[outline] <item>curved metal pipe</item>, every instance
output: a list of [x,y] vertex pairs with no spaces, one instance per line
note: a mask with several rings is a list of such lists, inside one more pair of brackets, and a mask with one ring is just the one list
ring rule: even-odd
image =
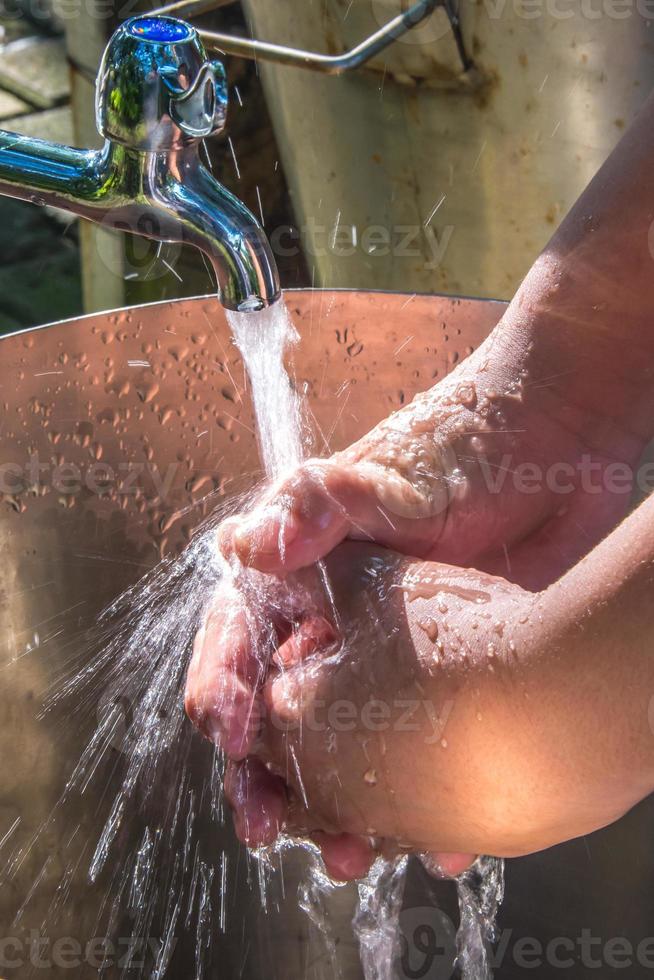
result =
[[174,165],[165,168],[153,185],[159,208],[168,210],[171,220],[178,222],[179,240],[200,248],[209,258],[216,274],[222,305],[229,309],[244,311],[257,309],[275,302],[281,294],[276,264],[268,239],[259,222],[238,198],[217,182],[201,163],[193,149],[187,148],[179,153]]
[[100,151],[81,150],[0,130],[0,193],[39,204],[61,208],[104,226],[159,241],[186,243],[199,247],[210,259],[219,285],[221,302],[230,310],[254,310],[273,304],[281,294],[274,256],[262,228],[250,211],[203,167],[198,156],[198,145],[156,153],[134,150],[108,140]]
[[[446,0],[419,0],[413,6],[393,19],[368,38],[349,51],[339,55],[327,55],[263,41],[199,29],[198,33],[208,47],[219,52],[254,59],[258,58],[278,64],[307,69],[331,75],[340,75],[361,67],[431,15],[439,7],[443,7],[448,14],[464,69],[471,67],[471,62],[464,50],[458,27],[458,20]],[[195,13],[194,4],[184,4],[186,14]],[[167,7],[161,10],[173,9]]]

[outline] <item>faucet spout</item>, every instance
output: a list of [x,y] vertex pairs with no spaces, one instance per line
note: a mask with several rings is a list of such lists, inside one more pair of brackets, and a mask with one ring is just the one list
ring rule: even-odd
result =
[[281,294],[275,259],[263,228],[243,203],[217,182],[199,161],[197,143],[177,150],[154,153],[130,149],[107,141],[102,150],[87,151],[0,131],[0,193],[40,204],[48,204],[112,228],[160,241],[186,243],[196,246],[208,256],[216,275],[222,305],[231,310],[254,311],[273,304]]
[[116,31],[105,52],[96,85],[96,115],[99,132],[106,138],[102,150],[77,149],[0,130],[0,194],[57,207],[106,226],[164,242],[189,243],[205,252],[214,268],[223,305],[231,310],[254,311],[273,304],[282,295],[273,252],[261,225],[241,201],[220,185],[199,161],[200,140],[224,126],[227,101],[227,86],[223,66],[208,59],[196,32],[188,25],[172,18],[144,16],[129,20]]
[[261,225],[245,205],[217,181],[200,162],[192,147],[180,152],[177,166],[167,171],[161,183],[159,203],[176,217],[179,224],[180,240],[196,246],[206,254],[212,264],[218,283],[222,304],[230,310],[253,311],[273,304],[281,295],[278,272],[270,244]]

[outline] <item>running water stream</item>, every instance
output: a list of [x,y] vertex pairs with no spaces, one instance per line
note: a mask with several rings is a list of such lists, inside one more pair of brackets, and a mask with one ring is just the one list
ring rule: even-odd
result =
[[[205,745],[207,773],[200,791],[192,785],[198,743],[184,714],[183,689],[194,637],[214,594],[218,579],[231,571],[215,547],[215,529],[229,512],[223,507],[198,531],[180,558],[166,559],[111,605],[93,633],[95,653],[80,669],[74,661],[53,686],[46,711],[73,704],[77,716],[97,714],[97,724],[54,809],[33,840],[11,854],[4,872],[10,880],[39,836],[52,833],[69,803],[99,783],[105,786],[105,811],[97,815],[100,829],[86,860],[90,881],[106,880],[107,935],[128,917],[133,938],[147,939],[156,920],[164,925],[147,976],[164,978],[180,931],[193,937],[196,980],[202,980],[215,938],[230,928],[228,896],[237,879],[226,849],[216,848],[225,816],[222,797],[223,758],[219,752]],[[247,369],[256,418],[261,458],[268,480],[275,479],[302,460],[309,438],[302,398],[292,384],[284,363],[298,338],[282,302],[260,313],[228,314],[229,322]],[[397,980],[401,913],[408,857],[391,862],[379,858],[358,888],[359,902],[353,925],[359,943],[365,980]],[[496,911],[503,893],[503,864],[495,859],[482,859],[457,882],[461,917],[458,964],[463,980],[487,980],[492,974],[489,959]],[[325,939],[334,978],[340,977],[336,946],[331,934],[326,898],[337,885],[327,879],[314,846],[304,845],[313,857],[298,901]],[[67,898],[71,879],[82,859],[72,846],[73,834],[62,856],[66,867],[49,905],[53,921]],[[286,840],[255,856],[262,901],[267,901],[267,882],[288,848],[298,843]],[[232,502],[232,510],[248,508],[254,495]],[[119,749],[121,765],[112,760],[111,750]],[[135,826],[141,827],[138,846],[133,845]],[[16,914],[19,923],[31,893]],[[129,725],[125,724],[124,705],[129,705]],[[323,570],[323,586],[330,589]]]
[[[268,478],[273,480],[302,460],[303,453],[302,421],[303,415],[301,399],[294,391],[284,364],[284,355],[298,338],[285,307],[279,302],[275,307],[257,315],[228,313],[228,322],[245,362],[252,390],[261,457]],[[365,980],[392,980],[397,976],[396,967],[400,944],[400,918],[408,860],[405,855],[391,861],[378,858],[366,879],[358,885],[359,899],[353,925],[359,944]],[[458,937],[458,964],[463,980],[486,980],[492,976],[489,955],[494,935],[496,915],[503,896],[503,861],[481,857],[457,882],[461,922]],[[309,882],[302,891],[302,906],[323,935],[328,946],[332,942],[323,897],[334,886],[315,863],[309,873]],[[332,959],[337,974],[335,950]]]

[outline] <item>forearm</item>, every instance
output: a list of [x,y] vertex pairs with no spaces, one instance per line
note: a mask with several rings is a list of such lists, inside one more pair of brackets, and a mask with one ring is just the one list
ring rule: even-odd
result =
[[539,745],[551,764],[542,770],[551,773],[553,781],[584,788],[580,798],[595,804],[579,818],[597,826],[610,822],[654,789],[654,732],[652,728],[654,689],[654,498],[649,499],[593,552],[535,601],[532,627],[522,627],[531,637],[536,655],[524,672],[528,695],[524,708],[540,730]]
[[654,99],[649,100],[625,136],[579,199],[525,279],[490,345],[492,359],[507,371],[519,369],[528,373],[527,385],[546,385],[550,396],[568,406],[568,414],[574,419],[576,405],[646,438],[652,435],[654,417],[654,235],[651,228],[654,217]]

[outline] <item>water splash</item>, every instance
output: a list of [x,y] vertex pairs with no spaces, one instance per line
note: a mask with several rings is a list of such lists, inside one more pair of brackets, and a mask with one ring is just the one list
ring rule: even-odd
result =
[[325,872],[316,850],[310,863],[304,879],[300,886],[298,895],[299,905],[316,929],[321,938],[329,959],[333,980],[341,980],[342,976],[338,956],[337,943],[332,930],[327,901],[336,888],[341,886],[333,881]]
[[[306,441],[302,433],[303,408],[301,398],[292,388],[290,379],[283,369],[284,357],[298,338],[284,305],[278,305],[257,315],[229,313],[228,320],[246,365],[251,385],[261,457],[268,477],[273,480],[302,461]],[[400,944],[400,918],[408,861],[407,855],[391,860],[377,858],[366,879],[358,884],[358,905],[353,921],[353,931],[359,942],[361,961],[365,980],[393,980]],[[489,980],[492,976],[489,954],[494,935],[496,915],[503,896],[503,862],[492,858],[479,858],[473,867],[457,880],[461,919],[457,942],[459,952],[457,963],[463,980]],[[291,846],[303,846],[311,856],[306,879],[299,892],[300,905],[321,935],[330,959],[334,980],[340,977],[335,941],[330,928],[327,899],[337,886],[326,874],[314,845],[283,838],[274,849],[279,852]],[[269,848],[258,853],[259,860],[269,873]],[[326,593],[332,594],[324,567],[320,571]],[[256,594],[251,597],[250,608],[256,607]]]
[[[85,647],[81,669],[73,658],[65,674],[56,679],[45,705],[45,713],[62,711],[95,728],[41,834],[51,833],[76,810],[82,797],[93,792],[102,798],[97,815],[98,834],[85,843],[87,879],[105,889],[103,931],[109,937],[128,929],[135,946],[148,951],[148,958],[130,975],[162,978],[168,974],[180,933],[194,936],[194,967],[186,972],[198,980],[204,975],[215,938],[226,929],[227,898],[231,885],[226,853],[216,846],[224,838],[222,788],[223,760],[221,754],[197,737],[184,717],[183,690],[194,637],[222,573],[215,546],[215,530],[225,511],[215,514],[178,560],[166,559],[118,599],[105,612],[93,631],[94,657]],[[63,849],[71,858],[53,897],[49,927],[54,926],[69,892],[74,871],[82,856],[74,834]],[[14,869],[24,855],[14,856]]]
[[368,875],[358,886],[358,906],[353,922],[353,930],[359,941],[361,961],[366,980],[392,980],[395,976],[395,966],[400,950],[400,920],[408,860],[408,856],[404,855],[392,862],[378,857]]
[[[261,455],[268,478],[275,479],[298,464],[304,456],[302,429],[303,408],[301,398],[292,388],[290,379],[283,369],[270,367],[283,365],[285,355],[298,338],[284,305],[278,305],[257,315],[228,313],[228,320],[246,365],[251,385]],[[392,980],[394,962],[399,943],[399,920],[408,858],[404,857],[392,862],[378,857],[366,879],[358,885],[359,900],[353,923],[354,932],[359,941],[362,966],[366,980]],[[337,885],[326,875],[315,846],[286,838],[278,843],[278,850],[292,845],[305,847],[310,857],[306,879],[300,888],[300,905],[320,934],[329,956],[334,980],[340,977],[335,939],[332,935],[327,907],[327,899]],[[324,566],[319,569],[323,587],[331,600],[331,589]],[[255,610],[259,604],[256,588],[247,607]],[[303,789],[298,763],[292,755],[299,786]],[[266,852],[262,852],[258,858],[267,862]]]
[[489,980],[493,976],[490,958],[491,950],[495,935],[497,914],[504,895],[504,860],[481,856],[475,864],[456,879],[460,913],[460,925],[457,937],[458,956],[457,963],[464,980]]
[[[11,880],[36,842],[49,834],[64,836],[59,829],[77,810],[81,797],[96,794],[101,800],[96,817],[96,834],[83,843],[84,862],[73,834],[64,849],[64,875],[54,886],[48,927],[53,927],[69,895],[77,868],[106,893],[98,915],[105,935],[130,933],[135,943],[146,950],[153,934],[159,937],[143,965],[131,974],[160,978],[180,972],[175,953],[180,931],[187,943],[183,970],[198,980],[211,968],[215,938],[229,927],[229,897],[237,876],[219,842],[232,846],[225,829],[222,790],[224,763],[223,755],[196,735],[185,717],[183,691],[194,640],[221,580],[232,571],[216,549],[216,529],[229,513],[247,511],[258,497],[255,491],[215,510],[178,559],[167,558],[111,604],[51,685],[43,711],[72,717],[91,733],[54,809],[32,840],[10,853],[4,874]],[[293,390],[283,360],[297,336],[282,304],[264,314],[233,315],[232,326],[250,375],[263,464],[270,479],[301,460],[303,450],[300,400]],[[256,624],[262,585],[252,576],[243,583]],[[19,921],[45,876],[43,868],[16,914]],[[265,863],[257,862],[262,899],[266,897]]]

